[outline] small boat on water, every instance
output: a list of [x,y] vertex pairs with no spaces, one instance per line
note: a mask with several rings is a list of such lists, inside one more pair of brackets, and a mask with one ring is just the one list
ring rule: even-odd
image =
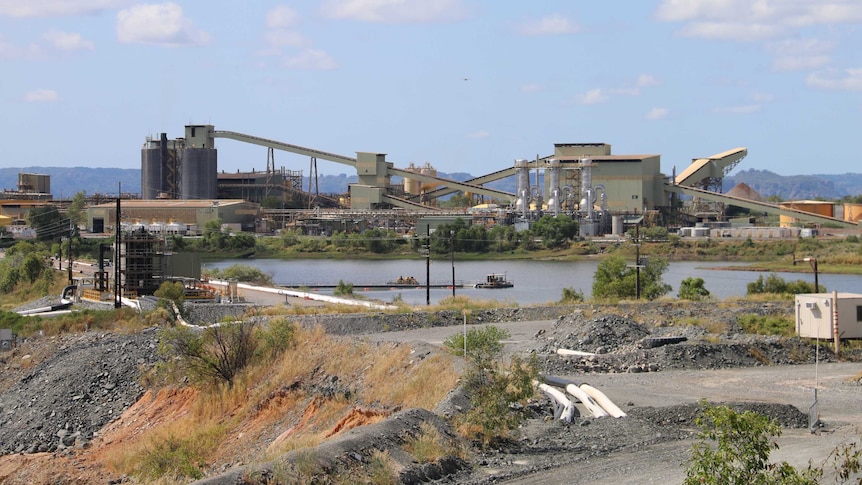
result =
[[485,281],[475,284],[474,288],[492,289],[503,288],[510,288],[514,286],[513,282],[508,280],[505,273],[501,274],[495,273],[486,275]]

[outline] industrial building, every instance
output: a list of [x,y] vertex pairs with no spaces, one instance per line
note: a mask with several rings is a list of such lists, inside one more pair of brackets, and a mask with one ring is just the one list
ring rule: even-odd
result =
[[807,338],[834,339],[836,335],[842,339],[849,338],[857,339],[862,337],[862,294],[836,292],[834,293],[804,294],[797,294],[795,298],[796,306],[796,330],[798,336]]
[[[199,235],[209,221],[219,219],[234,231],[253,231],[260,207],[256,204],[239,199],[219,200],[212,199],[204,200],[129,200],[121,202],[121,222],[129,230],[145,227],[151,232],[162,234]],[[113,233],[116,229],[116,203],[106,203],[89,207],[87,211],[87,226],[92,233]]]
[[[301,173],[274,170],[274,151],[279,150],[308,157],[313,181],[318,159],[352,166],[359,180],[349,186],[348,206],[355,211],[373,211],[400,208],[415,212],[436,212],[436,199],[458,192],[487,198],[510,211],[514,222],[528,223],[545,214],[566,213],[577,217],[584,228],[581,235],[592,235],[611,230],[610,217],[650,213],[657,223],[678,224],[722,220],[725,206],[730,204],[761,213],[766,212],[794,218],[805,223],[835,223],[849,228],[857,225],[839,218],[792,207],[782,207],[759,200],[750,200],[721,193],[721,181],[747,154],[747,148],[735,148],[709,157],[697,158],[679,174],[668,176],[661,173],[659,154],[629,155],[612,154],[611,145],[604,143],[555,143],[553,154],[533,160],[517,159],[512,166],[463,182],[441,178],[429,164],[418,166],[412,163],[405,169],[397,168],[383,153],[357,152],[355,158],[236,132],[217,130],[211,125],[187,125],[184,137],[170,141],[163,134],[158,143],[148,138],[143,154],[142,184],[148,187],[144,198],[169,198],[190,199],[213,192],[261,201],[268,196],[284,197],[291,190],[301,189]],[[215,138],[224,138],[267,147],[267,170],[259,174],[217,174]],[[488,183],[513,176],[517,182],[516,193],[491,188]],[[403,184],[392,184],[393,177],[403,177]],[[682,198],[692,201],[683,204]]]

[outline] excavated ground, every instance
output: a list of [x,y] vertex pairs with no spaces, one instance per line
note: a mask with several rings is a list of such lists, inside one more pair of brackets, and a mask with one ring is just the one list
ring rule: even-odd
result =
[[[494,323],[509,329],[513,336],[506,346],[508,353],[536,353],[543,372],[601,383],[629,416],[621,419],[579,417],[569,424],[554,419],[554,408],[548,399],[540,395],[526,407],[531,418],[509,438],[486,448],[464,443],[466,460],[454,457],[435,464],[417,464],[399,451],[407,437],[416,433],[421,422],[432,422],[445,436],[456,437],[446,421],[421,410],[405,410],[389,417],[358,418],[318,449],[331,469],[368,461],[375,449],[391,450],[404,483],[579,483],[578,475],[595,463],[609,463],[592,483],[648,483],[626,478],[627,465],[615,462],[613,457],[641,457],[664,450],[677,458],[666,467],[679,469],[693,434],[699,398],[723,402],[746,401],[735,404],[776,418],[788,429],[806,429],[808,420],[802,400],[789,401],[783,393],[765,394],[754,399],[742,389],[790,379],[814,361],[815,347],[811,342],[793,338],[761,337],[742,333],[738,321],[741,315],[792,315],[790,302],[664,303],[572,306],[568,307],[512,308],[472,312],[471,325]],[[131,436],[143,435],[154,423],[185,412],[194,391],[148,392],[139,384],[139,377],[158,361],[156,329],[129,335],[97,333],[28,339],[17,349],[0,355],[0,453],[0,483],[118,483],[135,479],[112,474],[103,464],[109,448]],[[406,341],[425,352],[441,351],[441,341],[464,322],[461,312],[415,313],[410,314],[318,315],[298,319],[302,324],[324,326],[331,334],[356,336],[372,341]],[[278,461],[247,467],[238,453],[227,452],[208,468],[209,483],[233,483],[255,477],[263,484]],[[712,392],[701,384],[721,373],[756,368],[778,370],[781,376],[721,377],[731,385],[725,393]],[[830,382],[851,409],[862,391],[857,366],[838,370],[857,376]],[[469,401],[457,390],[434,411],[444,418],[463,411]],[[818,363],[862,360],[859,350],[836,357],[822,345]],[[626,381],[625,388],[642,394],[623,393],[612,388],[614,375],[639,376],[640,381]],[[562,357],[555,352],[560,348],[592,352],[594,356]],[[202,320],[220,321],[219,308],[199,310]],[[550,478],[561,469],[566,481]],[[830,425],[862,424],[851,420]],[[295,453],[279,460],[297,460]]]

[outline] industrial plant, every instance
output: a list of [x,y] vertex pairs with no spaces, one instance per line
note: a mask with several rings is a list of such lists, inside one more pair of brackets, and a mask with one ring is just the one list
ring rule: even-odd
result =
[[[195,270],[171,263],[168,235],[199,236],[209,221],[217,221],[234,232],[272,233],[289,227],[311,235],[362,229],[384,222],[387,227],[415,228],[461,219],[468,224],[509,224],[524,230],[541,217],[567,215],[578,221],[580,237],[621,236],[632,224],[659,225],[675,229],[684,237],[795,237],[804,229],[825,225],[856,228],[862,215],[858,207],[811,201],[772,204],[742,189],[723,194],[722,180],[748,153],[747,148],[735,148],[708,157],[696,158],[678,173],[662,174],[660,154],[615,155],[609,143],[556,143],[549,155],[532,159],[518,158],[498,170],[463,181],[443,177],[428,163],[397,168],[384,153],[356,152],[353,157],[231,131],[216,130],[213,125],[187,125],[183,137],[169,139],[166,133],[146,138],[141,150],[141,196],[89,202],[86,231],[117,236],[115,277],[128,294],[151,294],[165,277],[195,277]],[[25,210],[51,201],[49,177],[22,173],[17,191],[4,191],[0,209],[10,220],[23,218]],[[219,171],[216,139],[256,145],[267,149],[266,170],[231,173]],[[346,194],[321,194],[318,189],[317,160],[351,166],[358,180],[350,185]],[[750,218],[734,221],[726,216],[729,206],[780,216],[780,227],[756,228]],[[298,168],[276,167],[275,152],[286,152],[308,160],[308,176]],[[442,209],[438,202],[458,193],[474,201],[471,208]],[[110,294],[107,284],[95,284]],[[514,186],[514,191],[498,188]]]

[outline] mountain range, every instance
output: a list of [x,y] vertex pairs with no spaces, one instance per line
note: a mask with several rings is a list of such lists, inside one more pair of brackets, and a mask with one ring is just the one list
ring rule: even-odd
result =
[[[782,200],[818,199],[835,200],[848,196],[852,197],[862,195],[862,173],[800,175],[784,176],[765,170],[747,169],[725,177],[723,181],[723,191],[727,192],[739,183],[744,183],[764,197],[777,196]],[[89,195],[99,194],[115,195],[119,192],[137,194],[141,192],[141,169],[94,168],[88,167],[38,167],[0,168],[0,190],[15,191],[17,187],[19,173],[34,173],[51,175],[51,191],[56,199],[68,199],[82,190]],[[357,182],[357,176],[342,173],[338,175],[319,175],[318,184],[321,193],[338,194],[347,192],[348,184]],[[515,193],[516,189],[514,176],[488,184],[494,188]],[[463,181],[471,179],[473,175],[462,172],[448,174],[438,173],[442,177]],[[308,179],[304,178],[303,187],[309,187]],[[393,177],[393,184],[400,180]]]

